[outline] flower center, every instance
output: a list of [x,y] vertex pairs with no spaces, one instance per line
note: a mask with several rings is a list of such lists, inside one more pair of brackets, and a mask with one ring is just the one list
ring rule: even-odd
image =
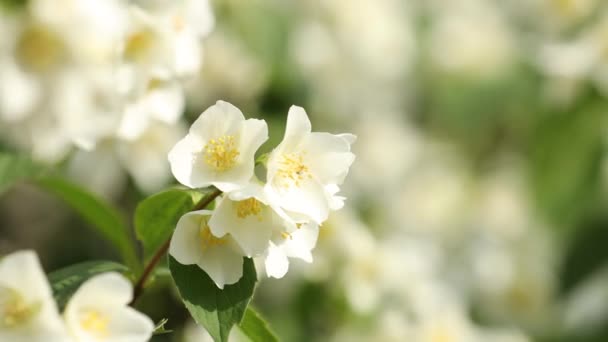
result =
[[141,30],[143,31],[136,32],[132,34],[127,37],[126,43],[124,51],[124,57],[128,60],[139,62],[142,62],[151,52],[154,46],[155,40],[155,35],[152,31],[148,30]]
[[430,341],[433,342],[450,342],[455,341],[455,339],[453,335],[447,327],[441,326],[431,333],[431,336]]
[[221,172],[232,168],[236,163],[236,161],[240,153],[235,146],[235,137],[231,135],[224,135],[219,138],[209,140],[204,148],[205,152],[205,160],[207,164],[217,171]]
[[84,329],[93,335],[97,337],[106,337],[108,334],[108,330],[109,318],[105,315],[95,310],[87,310],[81,320],[81,324]]
[[223,245],[226,241],[222,238],[218,238],[214,236],[211,232],[209,228],[206,220],[201,220],[199,228],[199,236],[201,249],[204,251],[211,247]]
[[257,216],[258,220],[262,222],[261,212],[263,208],[261,202],[252,197],[248,199],[240,201],[236,203],[236,211],[239,218],[243,219],[251,215]]
[[62,42],[58,35],[43,26],[35,25],[24,30],[18,40],[16,48],[16,54],[22,66],[30,71],[39,72],[44,72],[49,70],[60,62],[64,54],[64,47]]
[[0,288],[0,327],[8,328],[12,328],[25,323],[28,321],[39,311],[40,307],[39,303],[28,305],[23,299],[17,291],[7,288]]
[[281,158],[277,172],[278,176],[289,183],[293,184],[297,187],[299,187],[302,181],[308,178],[312,178],[309,168],[304,164],[302,154],[294,153],[287,154],[283,154]]

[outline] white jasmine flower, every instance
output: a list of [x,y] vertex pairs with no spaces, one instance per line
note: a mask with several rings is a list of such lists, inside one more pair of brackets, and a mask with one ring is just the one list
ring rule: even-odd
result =
[[319,226],[312,222],[302,224],[298,224],[295,229],[289,232],[282,230],[275,230],[272,239],[269,243],[267,252],[265,256],[265,268],[268,276],[276,278],[282,278],[288,270],[289,266],[289,262],[288,258],[298,258],[310,264],[313,260],[311,252],[316,244],[319,232]]
[[350,134],[334,135],[327,133],[311,132],[311,124],[304,109],[293,105],[289,111],[284,139],[269,155],[267,166],[268,169],[266,191],[271,200],[293,217],[297,222],[304,222],[310,219],[319,224],[326,220],[330,210],[338,208],[343,204],[340,198],[336,198],[337,186],[342,183],[355,157],[350,151],[350,145],[355,141],[355,136]]
[[196,264],[204,271],[205,271],[218,287],[223,290],[225,284],[234,284],[242,277],[243,265],[243,253],[229,234],[222,237],[218,237],[212,234],[208,224],[212,212],[208,210],[201,210],[187,213],[183,216],[179,220],[171,241],[169,252],[179,263],[186,265]]
[[286,222],[268,205],[268,201],[264,194],[262,185],[253,182],[251,185],[241,191],[232,192],[221,199],[209,221],[209,226],[213,235],[220,237],[229,233],[240,246],[246,256],[250,257],[259,255],[265,252],[273,231],[284,231]]
[[232,191],[244,187],[252,179],[254,170],[254,156],[257,149],[268,137],[268,129],[265,121],[254,119],[245,120],[241,111],[231,104],[223,101],[219,101],[214,105],[204,111],[192,125],[187,135],[173,147],[168,156],[173,174],[179,182],[191,188],[204,187],[212,185],[225,192]]
[[185,105],[184,94],[181,86],[176,79],[172,79],[165,73],[155,73],[142,80],[131,80],[127,82],[134,83],[130,92],[134,93],[125,95],[129,98],[125,107],[123,117],[118,128],[118,136],[124,139],[131,140],[135,139],[144,133],[152,121],[156,120],[167,124],[174,124],[181,118]]
[[19,251],[7,256],[0,260],[0,340],[16,342],[44,342],[48,341],[59,342],[67,341],[60,315],[53,299],[50,287],[36,255],[33,251]]
[[175,73],[180,76],[185,76],[192,75],[199,71],[202,64],[203,54],[203,48],[201,43],[201,39],[207,36],[212,30],[215,24],[215,20],[213,14],[209,1],[205,0],[161,0],[159,1],[149,1],[145,2],[145,7],[158,21],[169,42],[172,54],[171,66]]
[[70,333],[77,341],[88,342],[99,342],[103,341],[120,342],[144,342],[150,340],[155,325],[148,317],[127,305],[132,299],[132,285],[123,275],[113,272],[98,275],[91,278],[83,284],[79,288],[67,304],[64,314],[66,324]]
[[168,152],[171,148],[183,135],[186,130],[185,126],[180,123],[173,125],[158,121],[152,121],[146,124],[146,129],[140,135],[133,139],[129,139],[119,140],[117,146],[117,155],[121,163],[131,176],[139,189],[147,193],[152,193],[158,191],[170,181],[171,174],[166,157]]

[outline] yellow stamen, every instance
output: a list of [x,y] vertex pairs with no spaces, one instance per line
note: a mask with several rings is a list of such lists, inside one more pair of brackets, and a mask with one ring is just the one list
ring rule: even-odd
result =
[[18,60],[25,69],[36,72],[43,72],[48,70],[59,63],[64,55],[65,49],[63,42],[58,35],[47,28],[39,25],[35,25],[27,28],[23,31],[18,39],[16,49],[16,53]]
[[448,328],[443,326],[441,326],[431,333],[431,336],[430,341],[433,342],[451,342],[455,341],[455,337],[454,336]]
[[81,320],[81,324],[82,328],[98,338],[107,337],[108,331],[109,318],[105,315],[95,310],[87,310]]
[[201,249],[204,251],[211,247],[216,246],[222,245],[226,242],[224,238],[218,238],[214,236],[211,232],[209,228],[206,220],[202,220],[199,227],[199,236]]
[[182,31],[185,27],[185,21],[182,15],[176,15],[172,17],[172,21],[173,27],[176,31]]
[[0,327],[8,328],[12,328],[25,323],[31,319],[40,309],[40,303],[30,303],[29,306],[18,292],[10,288],[0,287]]
[[219,138],[209,140],[204,148],[205,152],[205,159],[206,163],[217,171],[222,172],[230,169],[235,165],[240,152],[236,149],[235,137],[231,135],[224,135]]
[[291,184],[293,184],[297,187],[300,187],[301,182],[307,178],[312,178],[311,174],[308,167],[304,164],[303,159],[303,155],[295,153],[289,153],[281,156],[281,160],[277,171],[277,175],[287,183],[283,185],[287,187]]
[[243,219],[251,215],[257,216],[258,220],[262,221],[261,211],[263,210],[262,203],[254,198],[248,198],[250,199],[243,200],[236,203],[236,211],[239,218]]
[[142,61],[150,54],[150,50],[153,48],[154,44],[155,37],[153,32],[144,30],[136,32],[127,37],[124,52],[124,56],[127,60],[136,61]]

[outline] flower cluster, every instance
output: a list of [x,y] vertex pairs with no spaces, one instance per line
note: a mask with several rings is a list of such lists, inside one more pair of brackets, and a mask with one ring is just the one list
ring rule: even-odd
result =
[[91,170],[104,168],[103,174],[122,174],[121,169],[126,169],[140,189],[146,192],[158,191],[170,178],[165,155],[183,133],[184,128],[180,120],[185,108],[185,84],[199,77],[202,61],[202,41],[214,28],[214,18],[208,0],[175,0],[139,1],[118,0],[98,1],[63,1],[59,7],[54,0],[32,0],[17,8],[9,10],[0,5],[0,30],[4,33],[0,43],[0,140],[30,152],[36,159],[47,162],[62,162],[76,146],[76,156],[69,164],[71,171],[96,190],[107,188],[112,179],[97,179],[98,187],[90,178]]
[[5,257],[0,262],[0,340],[18,342],[66,342],[113,341],[144,342],[151,338],[154,327],[153,322],[145,315],[127,306],[132,298],[132,284],[123,276],[114,272],[103,273],[92,277],[81,285],[68,302],[62,316],[52,295],[51,289],[34,251],[19,251]]
[[303,107],[292,106],[289,111],[284,139],[266,158],[265,183],[254,174],[256,150],[268,139],[268,129],[265,121],[245,118],[239,109],[227,102],[219,101],[200,115],[190,128],[189,133],[173,147],[168,156],[174,176],[183,185],[193,188],[213,186],[223,192],[214,210],[201,210],[188,213],[179,220],[170,245],[170,254],[181,264],[196,264],[207,273],[219,288],[238,282],[242,275],[243,257],[263,257],[266,272],[270,277],[281,278],[287,273],[290,258],[298,258],[308,262],[312,261],[311,251],[315,246],[320,225],[328,218],[329,212],[342,208],[344,198],[337,195],[355,157],[350,148],[355,139],[354,135],[311,132],[311,124]]

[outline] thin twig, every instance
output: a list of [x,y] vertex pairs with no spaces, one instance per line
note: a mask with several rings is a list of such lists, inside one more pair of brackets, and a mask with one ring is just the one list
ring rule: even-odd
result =
[[[153,270],[160,260],[164,254],[168,251],[170,244],[171,238],[169,238],[156,252],[150,261],[146,266],[142,274],[136,283],[134,287],[134,291],[133,298],[129,305],[133,305],[139,298],[143,293],[146,282]],[[215,188],[215,190],[205,197],[194,207],[192,211],[200,210],[205,208],[223,192]]]

